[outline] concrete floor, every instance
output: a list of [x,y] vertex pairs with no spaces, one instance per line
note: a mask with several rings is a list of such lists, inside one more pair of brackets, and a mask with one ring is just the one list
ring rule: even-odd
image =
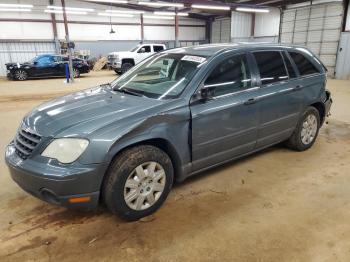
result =
[[[155,215],[137,222],[127,223],[112,215],[102,208],[95,213],[78,213],[44,203],[22,191],[10,178],[2,158],[0,164],[0,261],[187,261],[318,261],[350,261],[350,129],[350,81],[329,80],[328,87],[332,91],[335,102],[329,124],[323,127],[319,137],[313,148],[305,152],[299,153],[277,146],[241,160],[204,173],[175,186],[164,205]],[[63,85],[61,79],[9,82],[0,79],[0,91],[2,95],[0,117],[0,147],[1,153],[12,138],[21,119],[32,107],[53,96],[106,81],[115,78],[114,72],[101,72],[82,78],[74,85]],[[21,93],[26,94],[21,101]]]

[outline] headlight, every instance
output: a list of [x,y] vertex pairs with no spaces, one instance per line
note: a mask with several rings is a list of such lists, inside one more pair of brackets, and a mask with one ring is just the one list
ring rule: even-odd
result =
[[60,162],[65,164],[74,162],[74,161],[78,159],[80,155],[84,152],[87,147],[89,143],[89,141],[85,139],[69,138],[59,138],[61,139],[56,139],[51,142],[42,153],[42,156],[56,159]]

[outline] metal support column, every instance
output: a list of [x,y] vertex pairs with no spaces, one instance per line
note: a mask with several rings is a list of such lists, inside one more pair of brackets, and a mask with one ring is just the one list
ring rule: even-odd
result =
[[61,0],[62,7],[63,11],[64,24],[65,28],[65,36],[67,44],[68,55],[69,61],[69,70],[70,78],[71,82],[74,82],[73,70],[72,53],[72,49],[68,46],[70,42],[69,38],[69,34],[67,18],[65,4],[65,0]]
[[179,47],[179,16],[177,15],[178,11],[178,8],[175,8],[175,47]]
[[144,23],[143,14],[140,14],[140,22],[141,36],[141,43],[144,43]]
[[[51,18],[52,27],[54,38],[55,50],[56,54],[60,54],[60,44],[58,38],[57,27],[56,18],[54,13],[52,13],[50,14]],[[54,5],[54,1],[53,0],[49,0],[49,4],[52,5]]]

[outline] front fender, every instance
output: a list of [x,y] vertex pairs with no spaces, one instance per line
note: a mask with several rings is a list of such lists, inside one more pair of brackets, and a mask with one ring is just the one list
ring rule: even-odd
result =
[[106,162],[104,163],[110,163],[117,154],[126,148],[137,144],[146,143],[151,140],[160,139],[166,141],[172,148],[175,155],[170,157],[176,157],[178,168],[182,170],[191,160],[189,137],[190,127],[190,113],[188,107],[182,107],[168,112],[152,116],[148,118],[128,123],[123,125],[123,128],[112,128],[100,134],[96,137],[90,140],[90,144],[87,150],[82,156],[79,161],[86,164]]

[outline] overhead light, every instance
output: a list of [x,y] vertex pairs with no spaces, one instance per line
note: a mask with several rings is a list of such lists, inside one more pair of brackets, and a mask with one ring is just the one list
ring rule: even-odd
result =
[[134,16],[131,14],[123,14],[107,13],[98,13],[99,16],[103,16],[116,17],[127,17],[129,18]]
[[161,16],[157,16],[147,15],[142,16],[145,18],[152,19],[158,19],[169,20],[173,20],[174,18],[175,17]]
[[84,0],[87,2],[94,2],[109,3],[124,4],[128,3],[128,1],[126,0],[108,0],[110,1],[106,0]]
[[18,8],[20,9],[16,8],[0,8],[0,12],[31,12],[31,9],[22,9]]
[[163,2],[151,2],[139,1],[138,3],[139,5],[143,5],[159,7],[184,7],[184,4],[182,3],[171,3],[165,2],[167,3]]
[[237,6],[236,11],[247,12],[265,13],[268,13],[269,11],[269,9],[260,9],[256,8],[242,7],[238,7]]
[[0,8],[4,7],[13,8],[33,8],[33,5],[29,4],[0,4]]
[[175,13],[177,12],[160,11],[154,11],[153,13],[156,15],[163,15],[176,16],[174,15],[183,16],[187,16],[190,14],[183,12],[179,12]]
[[[88,12],[92,12],[95,10],[90,8],[85,8],[69,7],[65,7],[66,10],[73,11],[79,11]],[[48,6],[47,7],[47,8],[52,9],[58,10],[62,10],[64,9],[60,6],[54,6],[50,5]]]
[[146,12],[144,11],[128,10],[105,10],[105,12],[112,13],[130,14],[143,14]]
[[191,6],[192,8],[203,9],[221,10],[229,10],[231,9],[230,6],[226,6],[212,5],[208,5],[196,4],[192,4]]
[[[88,14],[86,13],[88,12],[78,11],[69,11],[69,10],[64,13],[69,14],[84,15]],[[50,10],[44,10],[45,13],[54,13],[63,14],[63,10],[54,10],[48,9]]]

